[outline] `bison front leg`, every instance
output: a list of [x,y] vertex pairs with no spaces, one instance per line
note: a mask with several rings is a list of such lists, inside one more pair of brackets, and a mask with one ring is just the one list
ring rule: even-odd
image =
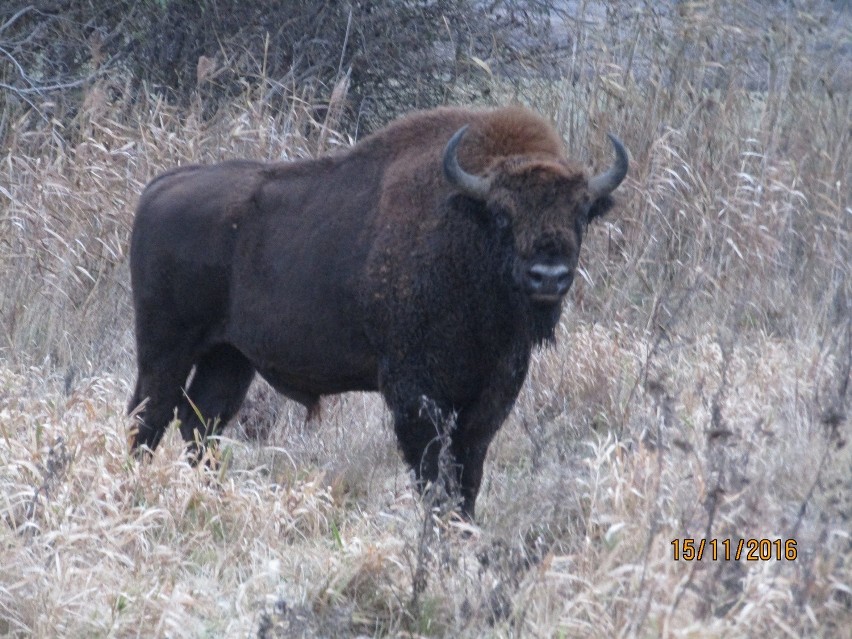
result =
[[462,502],[461,508],[463,517],[471,521],[475,520],[475,505],[482,481],[484,464],[490,440],[474,443],[466,440],[458,435],[452,444],[456,451],[454,455],[459,467],[459,485]]
[[395,431],[399,447],[405,461],[414,472],[416,487],[421,494],[445,500],[449,498],[454,503],[459,500],[459,469],[452,444],[455,416],[448,406],[440,404],[421,393],[411,393],[404,396],[388,393],[386,388],[385,395],[393,414]]
[[406,460],[414,469],[419,490],[423,493],[431,487],[431,495],[440,500],[449,500],[452,508],[460,505],[459,514],[467,521],[475,521],[475,505],[482,481],[484,464],[492,435],[489,430],[484,434],[474,434],[454,411],[440,410],[434,402],[422,397],[417,419],[399,420],[395,421],[397,435]]
[[[440,393],[431,393],[416,382],[405,382],[405,375],[387,375],[393,382],[382,386],[382,391],[393,414],[395,430],[403,457],[415,473],[418,488],[422,491],[430,484],[444,486],[453,500],[460,503],[460,513],[465,519],[473,521],[475,513],[475,505],[482,481],[484,464],[490,443],[511,409],[522,382],[526,368],[510,360],[512,375],[498,376],[481,392],[479,396],[456,411],[450,402],[436,400]],[[429,379],[428,375],[414,376],[415,380]]]
[[457,426],[453,436],[453,453],[459,468],[459,482],[462,501],[462,513],[472,521],[475,515],[475,506],[482,482],[484,465],[488,449],[492,440],[512,409],[525,373],[526,368],[518,365],[511,368],[514,374],[495,377],[476,400],[459,413]]

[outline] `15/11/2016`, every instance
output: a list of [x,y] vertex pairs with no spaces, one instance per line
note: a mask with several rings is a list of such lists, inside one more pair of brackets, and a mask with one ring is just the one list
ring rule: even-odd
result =
[[793,539],[741,539],[737,541],[730,539],[703,539],[686,538],[674,539],[671,543],[673,550],[673,560],[678,561],[685,561],[702,560],[706,556],[714,561],[721,560],[738,560],[756,561],[783,560],[794,561],[797,557],[797,542]]

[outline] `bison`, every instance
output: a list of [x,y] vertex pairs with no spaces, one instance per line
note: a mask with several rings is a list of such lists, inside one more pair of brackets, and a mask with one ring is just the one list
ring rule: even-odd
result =
[[[553,338],[562,303],[576,272],[580,247],[588,223],[613,205],[611,194],[627,174],[626,148],[611,135],[616,159],[609,169],[592,178],[565,157],[562,140],[546,120],[526,108],[442,108],[409,114],[340,153],[311,160],[271,163],[242,160],[173,169],[153,179],[142,193],[132,230],[130,259],[139,375],[128,409],[139,414],[130,445],[134,451],[155,448],[175,414],[190,448],[226,424],[240,407],[256,371],[279,392],[313,410],[322,396],[350,391],[380,391],[389,407],[401,452],[421,487],[438,478],[442,440],[460,491],[462,515],[472,519],[488,445],[512,408],[526,375],[532,348]],[[442,425],[452,415],[455,428],[442,438]]]

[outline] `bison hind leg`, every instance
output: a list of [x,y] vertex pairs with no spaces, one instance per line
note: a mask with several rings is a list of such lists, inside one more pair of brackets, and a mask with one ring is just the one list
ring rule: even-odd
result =
[[141,378],[138,378],[135,386],[133,394],[130,399],[128,403],[127,410],[127,414],[130,415],[138,408],[142,400],[141,393]]
[[152,451],[156,449],[167,427],[173,419],[174,411],[180,400],[180,388],[191,367],[191,362],[178,363],[171,361],[165,364],[152,367],[140,373],[136,388],[128,406],[128,413],[135,416],[135,423],[132,431],[130,445],[131,451],[136,457],[140,457],[145,449]]
[[135,422],[131,439],[131,453],[140,458],[145,447],[152,452],[159,443],[166,429],[173,420],[175,409],[182,400],[181,390],[191,370],[204,334],[203,328],[179,330],[159,311],[148,311],[137,309],[137,342],[138,376],[136,386],[128,407],[128,412],[135,415]]
[[134,422],[129,434],[129,445],[132,452],[138,457],[141,455],[142,446],[146,446],[148,450],[153,450],[156,446],[160,438],[155,436],[151,429],[146,428],[146,423],[142,420],[141,415],[145,409],[147,403],[142,393],[142,377],[140,376],[137,380],[133,394],[130,399],[127,406],[127,415],[131,417]]
[[203,442],[209,435],[218,433],[231,419],[242,405],[255,373],[254,367],[242,353],[229,344],[220,344],[215,346],[200,357],[196,364],[194,375],[186,391],[186,396],[180,404],[178,411],[181,433],[188,446],[191,459],[198,460],[203,453]]

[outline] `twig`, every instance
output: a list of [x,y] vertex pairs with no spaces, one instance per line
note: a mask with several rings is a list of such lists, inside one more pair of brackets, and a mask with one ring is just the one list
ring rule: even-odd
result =
[[20,10],[16,13],[0,27],[0,33],[7,29],[23,15],[28,12],[34,9],[34,6],[30,5]]

